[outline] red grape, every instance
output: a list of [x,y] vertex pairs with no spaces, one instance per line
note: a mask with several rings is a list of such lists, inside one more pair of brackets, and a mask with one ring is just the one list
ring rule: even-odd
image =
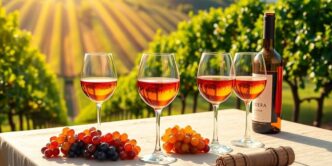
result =
[[57,141],[57,137],[56,136],[52,136],[51,138],[50,136],[50,142],[55,141]]
[[47,148],[48,147],[43,147],[41,150],[42,154],[44,154],[44,153]]
[[67,135],[68,130],[71,130],[67,127],[66,127],[62,129],[62,134]]
[[120,138],[122,142],[126,142],[128,139],[128,135],[126,133],[122,133],[124,134],[121,134]]
[[52,149],[53,149],[57,148],[59,144],[58,143],[57,141],[52,141],[50,144],[49,148]]
[[127,158],[128,157],[126,152],[125,151],[121,151],[120,154],[120,159],[122,160],[126,160]]
[[90,153],[94,153],[96,149],[96,146],[93,144],[88,144],[87,149]]
[[91,127],[89,130],[90,132],[95,131],[96,131],[96,128],[95,127]]
[[58,148],[56,148],[52,150],[53,156],[57,157],[58,156],[60,152]]
[[61,153],[65,156],[67,156],[68,152],[68,151],[62,148],[61,149]]
[[98,136],[98,132],[96,131],[97,130],[93,131],[90,133],[91,137]]
[[67,138],[69,143],[71,143],[71,144],[76,142],[75,137],[73,136],[68,136]]
[[[43,153],[46,158],[56,157],[60,155],[60,150],[63,156],[72,157],[83,157],[87,159],[93,159],[102,160],[109,159],[115,161],[121,158],[122,160],[133,159],[140,153],[141,149],[137,144],[137,141],[134,139],[128,139],[128,133],[122,133],[122,134],[117,131],[103,135],[101,131],[93,127],[85,130],[75,135],[75,130],[66,127],[63,128],[61,133],[58,137],[54,136],[50,137],[50,142],[46,144],[46,146],[41,148],[41,152]],[[98,148],[98,154],[96,157],[96,151]]]
[[209,152],[210,148],[208,145],[205,145],[204,149],[202,150],[206,153]]
[[127,154],[127,158],[130,159],[134,159],[136,155],[135,152],[131,151],[128,151]]
[[88,144],[92,142],[92,139],[90,135],[87,135],[83,137],[83,142],[87,144]]
[[101,136],[102,134],[101,130],[97,130],[98,135]]
[[120,133],[117,131],[116,131],[112,133],[113,137],[113,139],[120,139]]
[[101,141],[100,136],[96,135],[97,136],[93,136],[92,141],[93,144],[96,145],[100,144],[100,139]]
[[81,140],[82,141],[84,136],[87,135],[83,132],[82,132],[78,134],[78,140]]
[[71,144],[69,142],[65,142],[62,144],[62,148],[67,151],[70,149]]
[[133,149],[131,144],[127,143],[124,145],[124,146],[125,151],[128,152],[133,150],[131,149]]
[[107,133],[105,136],[107,142],[111,142],[113,139],[113,135],[111,133]]
[[69,129],[67,133],[68,136],[74,136],[75,132],[73,129]]
[[44,152],[45,157],[50,158],[52,157],[53,153],[54,152],[50,149],[46,149]]

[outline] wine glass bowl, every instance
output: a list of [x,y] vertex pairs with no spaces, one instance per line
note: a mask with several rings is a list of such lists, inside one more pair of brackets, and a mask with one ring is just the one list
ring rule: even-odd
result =
[[86,53],[84,57],[84,61],[80,79],[81,87],[85,95],[92,101],[96,103],[97,107],[97,128],[100,129],[100,113],[103,102],[109,99],[113,94],[116,88],[117,84],[117,75],[113,60],[112,54],[108,53]]
[[210,152],[217,154],[225,154],[231,152],[232,150],[231,148],[225,145],[220,144],[218,138],[218,110],[219,104],[227,100],[232,92],[233,81],[232,72],[232,63],[230,54],[226,53],[210,52],[206,52],[202,54],[199,65],[197,73],[197,83],[199,91],[202,97],[206,100],[213,105],[214,116],[213,127],[213,138],[210,145],[211,149]]
[[115,90],[117,84],[117,80],[116,78],[100,77],[88,77],[86,78],[82,78],[81,81],[81,85],[82,89],[86,96],[88,96],[90,99],[91,100],[97,103],[103,102],[107,100],[111,97]]
[[219,104],[227,100],[231,94],[232,90],[233,81],[231,77],[227,76],[216,76],[211,75],[207,76],[198,76],[197,79],[197,83],[199,87],[199,90],[203,98],[212,104]]
[[179,88],[179,80],[175,78],[149,77],[151,78],[144,78],[138,79],[137,84],[140,96],[144,101],[146,103],[151,107],[155,109],[161,109],[165,107],[171,103],[174,99],[178,92]]
[[168,164],[176,161],[176,159],[172,157],[166,155],[161,151],[160,140],[160,119],[161,113],[163,108],[167,106],[174,100],[178,93],[180,84],[180,79],[178,70],[177,65],[175,61],[174,55],[169,53],[152,53],[150,54],[143,54],[140,64],[137,81],[137,86],[139,94],[143,101],[148,105],[154,109],[156,117],[156,140],[155,149],[153,153],[144,156],[139,159],[145,162],[155,164]]
[[235,93],[241,100],[246,101],[251,101],[257,98],[263,91],[265,87],[266,83],[266,78],[261,77],[243,76],[237,76],[234,82],[234,89]]
[[237,97],[244,101],[246,108],[245,131],[244,137],[241,139],[232,141],[233,145],[242,147],[251,148],[255,148],[264,147],[264,144],[259,141],[253,139],[250,135],[251,131],[250,122],[251,119],[249,114],[250,110],[250,106],[251,102],[255,99],[264,91],[266,83],[266,69],[264,59],[262,55],[255,52],[241,52],[236,54],[233,62],[234,70],[234,78],[233,89]]

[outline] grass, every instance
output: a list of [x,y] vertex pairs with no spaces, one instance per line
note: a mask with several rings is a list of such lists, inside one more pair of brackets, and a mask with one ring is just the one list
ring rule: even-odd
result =
[[[305,102],[301,104],[301,110],[300,114],[299,119],[300,122],[306,124],[312,124],[312,123],[316,116],[316,111],[317,105],[316,101],[313,101],[309,102]],[[291,120],[292,116],[293,102],[291,91],[289,87],[285,82],[283,85],[283,110],[285,110],[283,113],[283,118],[289,120]],[[324,123],[332,122],[332,99],[331,97],[326,99],[325,98],[324,107],[324,113],[322,121]],[[305,89],[301,89],[299,92],[301,98],[313,96],[318,96],[319,94],[314,92],[313,89],[312,91],[314,85],[310,84],[309,83]]]
[[[10,125],[9,125],[7,121],[3,122],[6,124],[4,125],[2,125],[2,131],[5,132],[11,131]],[[17,131],[19,128],[19,118],[18,116],[14,116],[13,119],[15,123]],[[27,129],[27,124],[25,120],[27,119],[24,119],[23,128],[26,129]],[[32,127],[32,122],[30,122],[30,127]]]

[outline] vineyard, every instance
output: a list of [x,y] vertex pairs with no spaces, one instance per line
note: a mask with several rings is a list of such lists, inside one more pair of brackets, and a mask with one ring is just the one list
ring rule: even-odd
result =
[[[119,75],[118,86],[113,96],[103,105],[104,119],[115,120],[150,117],[154,114],[141,100],[137,93],[136,82],[138,56],[145,50],[149,52],[174,52],[179,65],[179,70],[181,74],[181,86],[179,94],[174,102],[164,113],[168,115],[181,114],[188,112],[199,112],[208,110],[209,106],[200,96],[196,86],[196,74],[199,58],[202,51],[224,50],[233,54],[237,51],[260,50],[262,20],[261,15],[264,11],[271,8],[276,11],[279,21],[276,27],[277,38],[276,47],[281,53],[285,62],[284,68],[283,101],[283,115],[285,119],[317,126],[330,126],[331,108],[331,99],[328,95],[332,92],[331,71],[332,67],[331,60],[331,15],[322,15],[322,13],[331,13],[332,7],[327,1],[308,0],[302,10],[297,8],[301,2],[281,0],[275,4],[266,4],[262,1],[248,0],[241,0],[231,5],[232,0],[208,0],[204,1],[188,0],[44,0],[4,0],[1,4],[1,10],[6,9],[0,17],[7,18],[6,11],[9,15],[7,23],[0,26],[4,32],[2,46],[5,57],[14,55],[18,58],[3,65],[7,89],[8,93],[0,93],[0,97],[6,97],[2,102],[8,103],[7,99],[15,103],[16,99],[22,101],[21,108],[16,108],[14,104],[9,107],[2,107],[7,110],[0,115],[0,133],[2,124],[10,123],[11,130],[15,130],[15,121],[19,118],[21,130],[25,128],[22,123],[25,115],[28,129],[30,118],[33,122],[33,128],[65,123],[62,113],[67,112],[72,123],[78,124],[95,121],[95,105],[83,93],[80,86],[80,70],[82,66],[84,52],[113,52],[117,70]],[[37,67],[33,64],[24,66],[18,59],[26,60],[30,57],[44,56],[48,65],[44,67]],[[48,116],[57,116],[58,120],[50,123],[38,122],[39,115]],[[223,108],[234,108],[236,98],[232,97],[229,102],[224,103]],[[31,83],[31,87],[37,88],[37,93],[31,93],[32,88],[25,88],[23,82]],[[37,82],[43,78],[35,74],[35,69],[45,75],[44,81]],[[16,86],[23,89],[26,96],[22,96],[20,91],[10,86]],[[197,12],[200,9],[207,9],[205,2],[210,4],[211,9]],[[44,65],[44,59],[40,58],[35,63]],[[45,79],[54,77],[55,72],[59,81]],[[13,41],[20,37],[22,45]],[[21,81],[15,81],[16,75],[20,76]],[[18,94],[15,99],[7,95]],[[29,47],[40,49],[31,52]],[[33,111],[43,111],[47,113],[40,114]],[[58,114],[47,114],[55,110]],[[295,27],[291,20],[297,20]],[[67,108],[65,110],[63,98],[66,102]],[[193,14],[185,14],[192,10]],[[315,20],[318,16],[324,18]],[[13,27],[17,31],[10,31]],[[21,73],[24,69],[28,73]],[[32,33],[31,37],[26,31]],[[163,33],[157,33],[160,29]],[[222,10],[221,6],[227,7]],[[8,41],[6,35],[10,37]]]
[[177,23],[188,18],[187,15],[176,10],[167,8],[158,3],[146,0],[146,3],[120,0],[102,0],[98,1],[88,0],[5,0],[2,5],[9,13],[15,11],[19,12],[18,16],[20,23],[20,27],[32,33],[32,42],[42,53],[46,55],[46,60],[52,70],[56,72],[61,81],[61,87],[67,94],[63,96],[66,98],[69,114],[75,116],[80,108],[86,106],[88,100],[82,99],[82,95],[78,80],[83,58],[84,52],[112,52],[114,57],[117,68],[119,74],[124,74],[130,71],[139,52],[140,52],[148,47],[148,42],[152,40],[157,30],[160,29],[167,33],[176,29]]
[[136,3],[118,0],[113,1],[105,0],[98,1],[72,0],[46,0],[42,1],[36,0],[30,0],[26,1],[20,0],[12,0],[2,2],[8,12],[19,11],[20,28],[30,31],[33,35],[33,42],[47,57],[47,61],[58,75],[66,77],[76,77],[80,71],[82,57],[84,52],[108,51],[112,52],[117,60],[116,64],[119,68],[118,73],[126,73],[132,68],[136,54],[148,46],[148,42],[152,40],[155,32],[159,29],[169,32],[175,29],[178,22],[187,19],[186,15],[175,10],[166,9],[156,4],[150,3],[146,5],[142,3]]

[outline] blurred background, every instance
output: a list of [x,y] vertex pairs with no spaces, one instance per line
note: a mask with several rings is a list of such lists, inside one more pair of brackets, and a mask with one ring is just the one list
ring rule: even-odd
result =
[[[102,122],[139,118],[154,117],[154,112],[138,96],[136,85],[137,66],[142,52],[174,52],[181,72],[181,86],[179,94],[175,101],[163,111],[163,115],[173,115],[209,111],[212,107],[199,95],[196,85],[196,73],[200,56],[203,51],[224,51],[234,53],[238,51],[260,51],[262,42],[263,15],[265,11],[276,11],[276,50],[284,57],[283,110],[282,117],[284,119],[325,128],[332,129],[332,99],[330,95],[332,87],[332,0],[326,0],[185,0],[2,0],[0,8],[0,74],[0,132],[92,123],[96,121],[96,106],[84,95],[80,86],[80,72],[85,52],[110,52],[114,55],[115,63],[119,77],[116,92],[103,106]],[[220,109],[233,108],[244,108],[243,104],[233,95],[230,99],[221,105]]]

